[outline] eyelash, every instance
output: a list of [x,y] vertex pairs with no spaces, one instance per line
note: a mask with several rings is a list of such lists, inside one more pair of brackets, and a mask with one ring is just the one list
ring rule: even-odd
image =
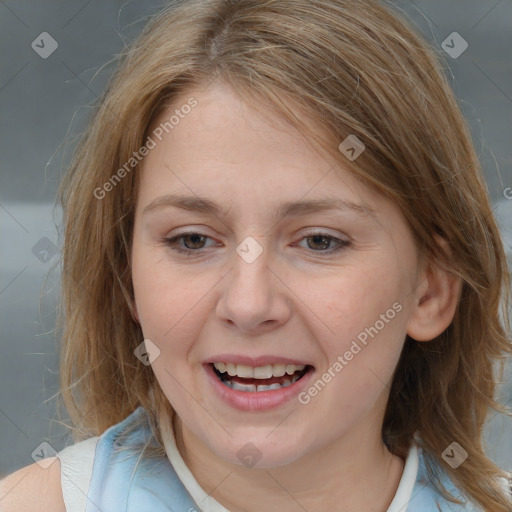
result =
[[[192,231],[190,232],[182,233],[170,238],[163,238],[161,241],[168,246],[174,251],[190,256],[194,253],[198,253],[202,249],[183,249],[176,245],[179,239],[195,235],[210,238],[208,236],[198,232]],[[301,240],[316,237],[321,237],[333,240],[339,243],[338,247],[332,249],[326,250],[313,251],[313,252],[327,254],[333,254],[345,248],[350,245],[350,242],[342,240],[322,232],[313,232],[304,236]]]

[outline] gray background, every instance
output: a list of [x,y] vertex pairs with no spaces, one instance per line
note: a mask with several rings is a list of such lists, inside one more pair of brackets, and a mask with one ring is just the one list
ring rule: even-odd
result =
[[[32,462],[31,454],[42,441],[48,441],[58,451],[71,441],[57,420],[55,395],[58,390],[58,347],[53,332],[59,280],[58,269],[51,270],[58,262],[60,211],[54,204],[56,189],[76,137],[84,127],[90,111],[89,106],[101,93],[113,67],[107,64],[116,53],[140,31],[149,15],[155,13],[164,2],[149,1],[51,0],[40,1],[0,0],[0,180],[0,322],[0,477]],[[484,167],[489,190],[502,231],[510,261],[512,257],[512,199],[506,199],[506,188],[512,186],[512,56],[512,0],[419,0],[392,2],[403,9],[443,56],[452,86],[468,119]],[[512,420],[491,413],[486,432],[489,442],[489,454],[505,469],[512,470]],[[455,60],[443,51],[442,42],[455,30],[468,42],[468,49]],[[30,46],[42,32],[48,32],[58,43],[57,51],[44,60]],[[512,388],[509,372],[500,390],[503,403],[512,404]],[[71,149],[63,152],[64,140]]]

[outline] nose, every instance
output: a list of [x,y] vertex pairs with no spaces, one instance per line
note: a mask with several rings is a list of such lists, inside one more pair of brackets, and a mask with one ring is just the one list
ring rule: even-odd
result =
[[237,251],[233,251],[231,269],[221,283],[221,291],[216,310],[217,318],[241,332],[256,334],[273,330],[286,323],[291,315],[292,308],[291,291],[286,285],[286,271],[273,255],[271,250],[263,241],[263,237],[249,237],[237,247]]

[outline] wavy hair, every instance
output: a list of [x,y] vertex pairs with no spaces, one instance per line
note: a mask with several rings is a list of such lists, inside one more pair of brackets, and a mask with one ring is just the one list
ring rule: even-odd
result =
[[[175,2],[152,18],[135,42],[121,53],[118,66],[97,106],[58,191],[64,214],[64,236],[62,254],[62,296],[58,323],[62,341],[61,392],[70,417],[81,436],[98,435],[141,405],[147,410],[158,441],[162,441],[157,427],[162,407],[173,414],[150,366],[143,366],[133,353],[144,337],[134,317],[130,259],[139,165],[135,165],[102,199],[97,192],[146,142],[148,128],[165,106],[193,87],[221,78],[245,98],[271,109],[334,156],[365,183],[376,188],[400,208],[425,259],[461,278],[462,288],[458,306],[450,327],[433,341],[420,343],[407,337],[394,375],[381,435],[391,452],[404,457],[417,432],[434,482],[441,466],[467,497],[487,510],[509,512],[511,505],[497,481],[507,475],[486,456],[482,442],[484,424],[491,408],[505,412],[494,398],[497,375],[511,349],[509,330],[510,277],[505,254],[469,130],[446,78],[437,53],[393,9],[376,0],[189,0]],[[444,463],[440,454],[455,440],[468,452],[468,459],[455,470]],[[367,147],[357,159],[350,163],[337,148],[350,133],[357,136]],[[315,121],[315,126],[303,126],[296,115],[300,111]],[[436,244],[436,237],[443,237],[450,245],[450,256]]]

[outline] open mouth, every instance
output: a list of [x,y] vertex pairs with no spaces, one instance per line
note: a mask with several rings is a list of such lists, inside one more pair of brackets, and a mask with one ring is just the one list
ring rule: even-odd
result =
[[314,370],[313,366],[309,365],[270,365],[259,367],[253,367],[219,362],[219,363],[209,363],[215,374],[224,385],[235,390],[249,392],[258,392],[276,390],[289,386],[301,379],[309,372]]

